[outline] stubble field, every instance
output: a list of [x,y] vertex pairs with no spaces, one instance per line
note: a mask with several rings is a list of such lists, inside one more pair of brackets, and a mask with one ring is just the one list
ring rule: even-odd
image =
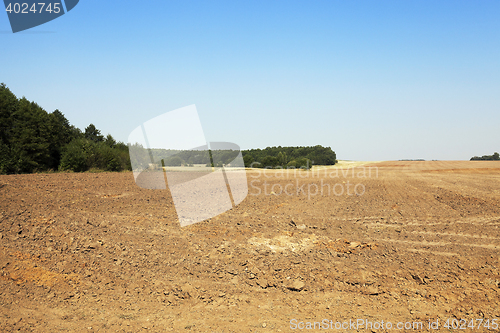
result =
[[[381,162],[300,172],[248,171],[249,195],[240,205],[212,219],[181,228],[168,191],[142,189],[135,185],[132,173],[61,173],[0,176],[0,331],[45,332],[63,331],[74,332],[256,332],[324,331],[351,321],[362,320],[365,326],[347,327],[344,331],[386,331],[387,327],[366,328],[367,322],[407,326],[400,331],[415,331],[407,325],[421,322],[425,331],[429,322],[439,320],[440,332],[448,318],[464,319],[468,325],[471,319],[500,319],[500,163],[484,161]],[[468,326],[468,331],[483,331],[487,329]],[[307,325],[316,325],[316,330],[307,330]]]

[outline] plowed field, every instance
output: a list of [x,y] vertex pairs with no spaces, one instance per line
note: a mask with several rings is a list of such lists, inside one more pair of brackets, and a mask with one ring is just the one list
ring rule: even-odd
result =
[[[500,319],[500,163],[483,161],[380,162],[348,168],[315,169],[307,172],[248,171],[249,195],[240,205],[212,219],[180,228],[169,191],[142,189],[135,185],[132,173],[62,173],[0,176],[0,331],[5,332],[140,332],[267,332],[316,331],[336,331],[333,326],[362,319],[365,326],[347,327],[344,331],[386,331],[387,327],[365,327],[370,323],[391,322],[394,330],[397,323],[423,323],[423,330],[427,330],[429,321],[439,320],[440,330],[449,331],[442,326],[449,319]],[[416,331],[407,327],[398,331]]]

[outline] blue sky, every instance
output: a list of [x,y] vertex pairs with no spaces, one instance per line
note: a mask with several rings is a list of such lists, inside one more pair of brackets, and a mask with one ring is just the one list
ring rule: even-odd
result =
[[0,78],[17,96],[32,99],[48,111],[61,110],[71,123],[82,129],[92,122],[105,134],[110,133],[118,140],[126,142],[130,132],[142,123],[163,113],[192,104],[196,105],[207,141],[232,141],[244,149],[272,146],[320,145],[332,147],[339,159],[380,160],[413,158],[436,159],[466,159],[500,150],[500,1],[174,1],[108,1],[82,0],[72,11],[53,21],[26,31],[12,34],[6,13],[0,13]]

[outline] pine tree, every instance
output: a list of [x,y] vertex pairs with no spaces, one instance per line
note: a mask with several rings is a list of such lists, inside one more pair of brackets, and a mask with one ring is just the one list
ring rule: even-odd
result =
[[104,141],[104,137],[101,134],[100,130],[99,130],[91,123],[85,130],[85,138],[94,142],[100,142]]
[[14,164],[15,160],[12,158],[11,145],[13,125],[13,120],[12,115],[17,110],[18,104],[18,98],[2,83],[0,86],[0,174],[13,173],[14,171]]

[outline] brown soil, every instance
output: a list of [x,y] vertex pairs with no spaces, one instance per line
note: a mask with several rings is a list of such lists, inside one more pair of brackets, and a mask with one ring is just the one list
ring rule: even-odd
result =
[[441,328],[446,319],[500,318],[500,162],[437,162],[381,162],[335,174],[335,168],[292,174],[248,172],[249,195],[239,206],[210,220],[180,228],[168,190],[144,190],[135,185],[132,173],[64,173],[0,176],[0,331],[47,332],[61,331],[76,332],[292,332],[291,321],[302,322],[365,320],[391,322],[423,321],[426,330],[429,320],[439,318]]

